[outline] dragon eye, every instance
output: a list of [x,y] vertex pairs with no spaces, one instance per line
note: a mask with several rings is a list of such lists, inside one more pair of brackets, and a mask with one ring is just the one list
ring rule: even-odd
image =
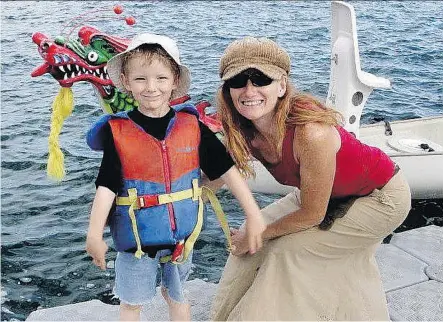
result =
[[49,49],[47,48],[49,48],[51,44],[50,43],[46,41],[42,41],[41,45],[40,45],[43,51],[44,50],[45,51]]
[[96,52],[92,51],[88,53],[88,60],[91,62],[96,62],[98,59],[98,54]]

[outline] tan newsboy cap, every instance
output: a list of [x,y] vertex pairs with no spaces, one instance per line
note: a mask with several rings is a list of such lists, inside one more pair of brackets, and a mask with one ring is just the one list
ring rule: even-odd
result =
[[243,71],[250,68],[254,68],[259,70],[272,79],[278,79],[284,74],[288,75],[290,71],[290,58],[287,52],[275,42],[267,38],[258,38],[248,37],[233,41],[225,50],[221,58],[219,68],[219,74],[222,80],[230,79]]

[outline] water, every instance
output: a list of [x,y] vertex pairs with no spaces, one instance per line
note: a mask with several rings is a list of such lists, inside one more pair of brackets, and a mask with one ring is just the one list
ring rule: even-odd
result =
[[[73,114],[64,125],[60,138],[68,172],[65,182],[55,184],[46,178],[47,141],[50,121],[50,106],[59,88],[57,83],[48,75],[33,80],[29,73],[42,62],[31,37],[33,32],[40,31],[52,37],[59,35],[62,25],[68,20],[88,10],[112,6],[113,2],[49,2],[1,2],[1,147],[2,169],[1,214],[2,225],[1,268],[2,320],[24,320],[34,309],[67,304],[97,298],[108,303],[116,303],[111,294],[114,272],[112,268],[113,250],[106,255],[111,267],[103,273],[93,266],[84,250],[87,222],[94,191],[94,182],[101,156],[88,150],[83,137],[90,124],[102,114],[92,87],[85,83],[74,85],[75,107]],[[124,37],[141,32],[164,33],[178,40],[183,62],[191,68],[193,79],[190,94],[195,100],[206,99],[213,102],[215,90],[220,84],[217,74],[219,56],[230,41],[247,35],[272,37],[288,50],[292,59],[292,79],[299,88],[325,98],[329,81],[330,25],[330,4],[324,1],[312,2],[176,2],[152,1],[123,3],[127,14],[133,15],[139,22],[132,28],[117,20],[107,20],[91,23],[106,32]],[[393,84],[392,90],[375,90],[366,105],[362,121],[369,124],[377,115],[392,120],[439,115],[443,108],[443,4],[438,1],[352,2],[356,11],[362,70],[389,78]],[[217,282],[227,255],[224,250],[223,235],[210,210],[208,221],[196,247],[192,277]],[[442,226],[443,200],[414,201],[414,210],[399,230],[435,223]],[[243,221],[237,203],[227,191],[217,193],[233,226]],[[271,203],[277,196],[255,194],[261,206]]]

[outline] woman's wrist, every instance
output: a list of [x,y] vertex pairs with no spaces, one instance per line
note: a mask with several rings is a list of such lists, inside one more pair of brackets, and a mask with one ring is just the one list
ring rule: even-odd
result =
[[262,234],[262,237],[263,241],[267,241],[272,239],[276,237],[274,236],[272,236],[271,230],[272,232],[272,227],[269,225],[268,225]]

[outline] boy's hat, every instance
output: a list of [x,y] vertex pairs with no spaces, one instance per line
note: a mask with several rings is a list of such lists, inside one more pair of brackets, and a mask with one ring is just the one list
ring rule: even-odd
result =
[[114,56],[108,61],[107,66],[108,74],[114,85],[122,92],[127,93],[127,92],[121,81],[120,74],[121,76],[122,61],[123,55],[131,51],[144,44],[159,44],[172,58],[179,66],[180,70],[180,76],[178,81],[177,88],[173,90],[171,99],[179,98],[187,94],[190,86],[190,72],[188,68],[180,63],[179,50],[175,41],[169,37],[148,33],[140,34],[134,37],[128,46],[126,50]]
[[290,58],[287,52],[276,43],[268,38],[263,38],[245,37],[245,38],[233,41],[225,50],[220,62],[219,69],[219,74],[222,80],[227,80],[250,68],[254,68],[259,70],[272,79],[278,79],[283,75],[288,75],[290,71]]

